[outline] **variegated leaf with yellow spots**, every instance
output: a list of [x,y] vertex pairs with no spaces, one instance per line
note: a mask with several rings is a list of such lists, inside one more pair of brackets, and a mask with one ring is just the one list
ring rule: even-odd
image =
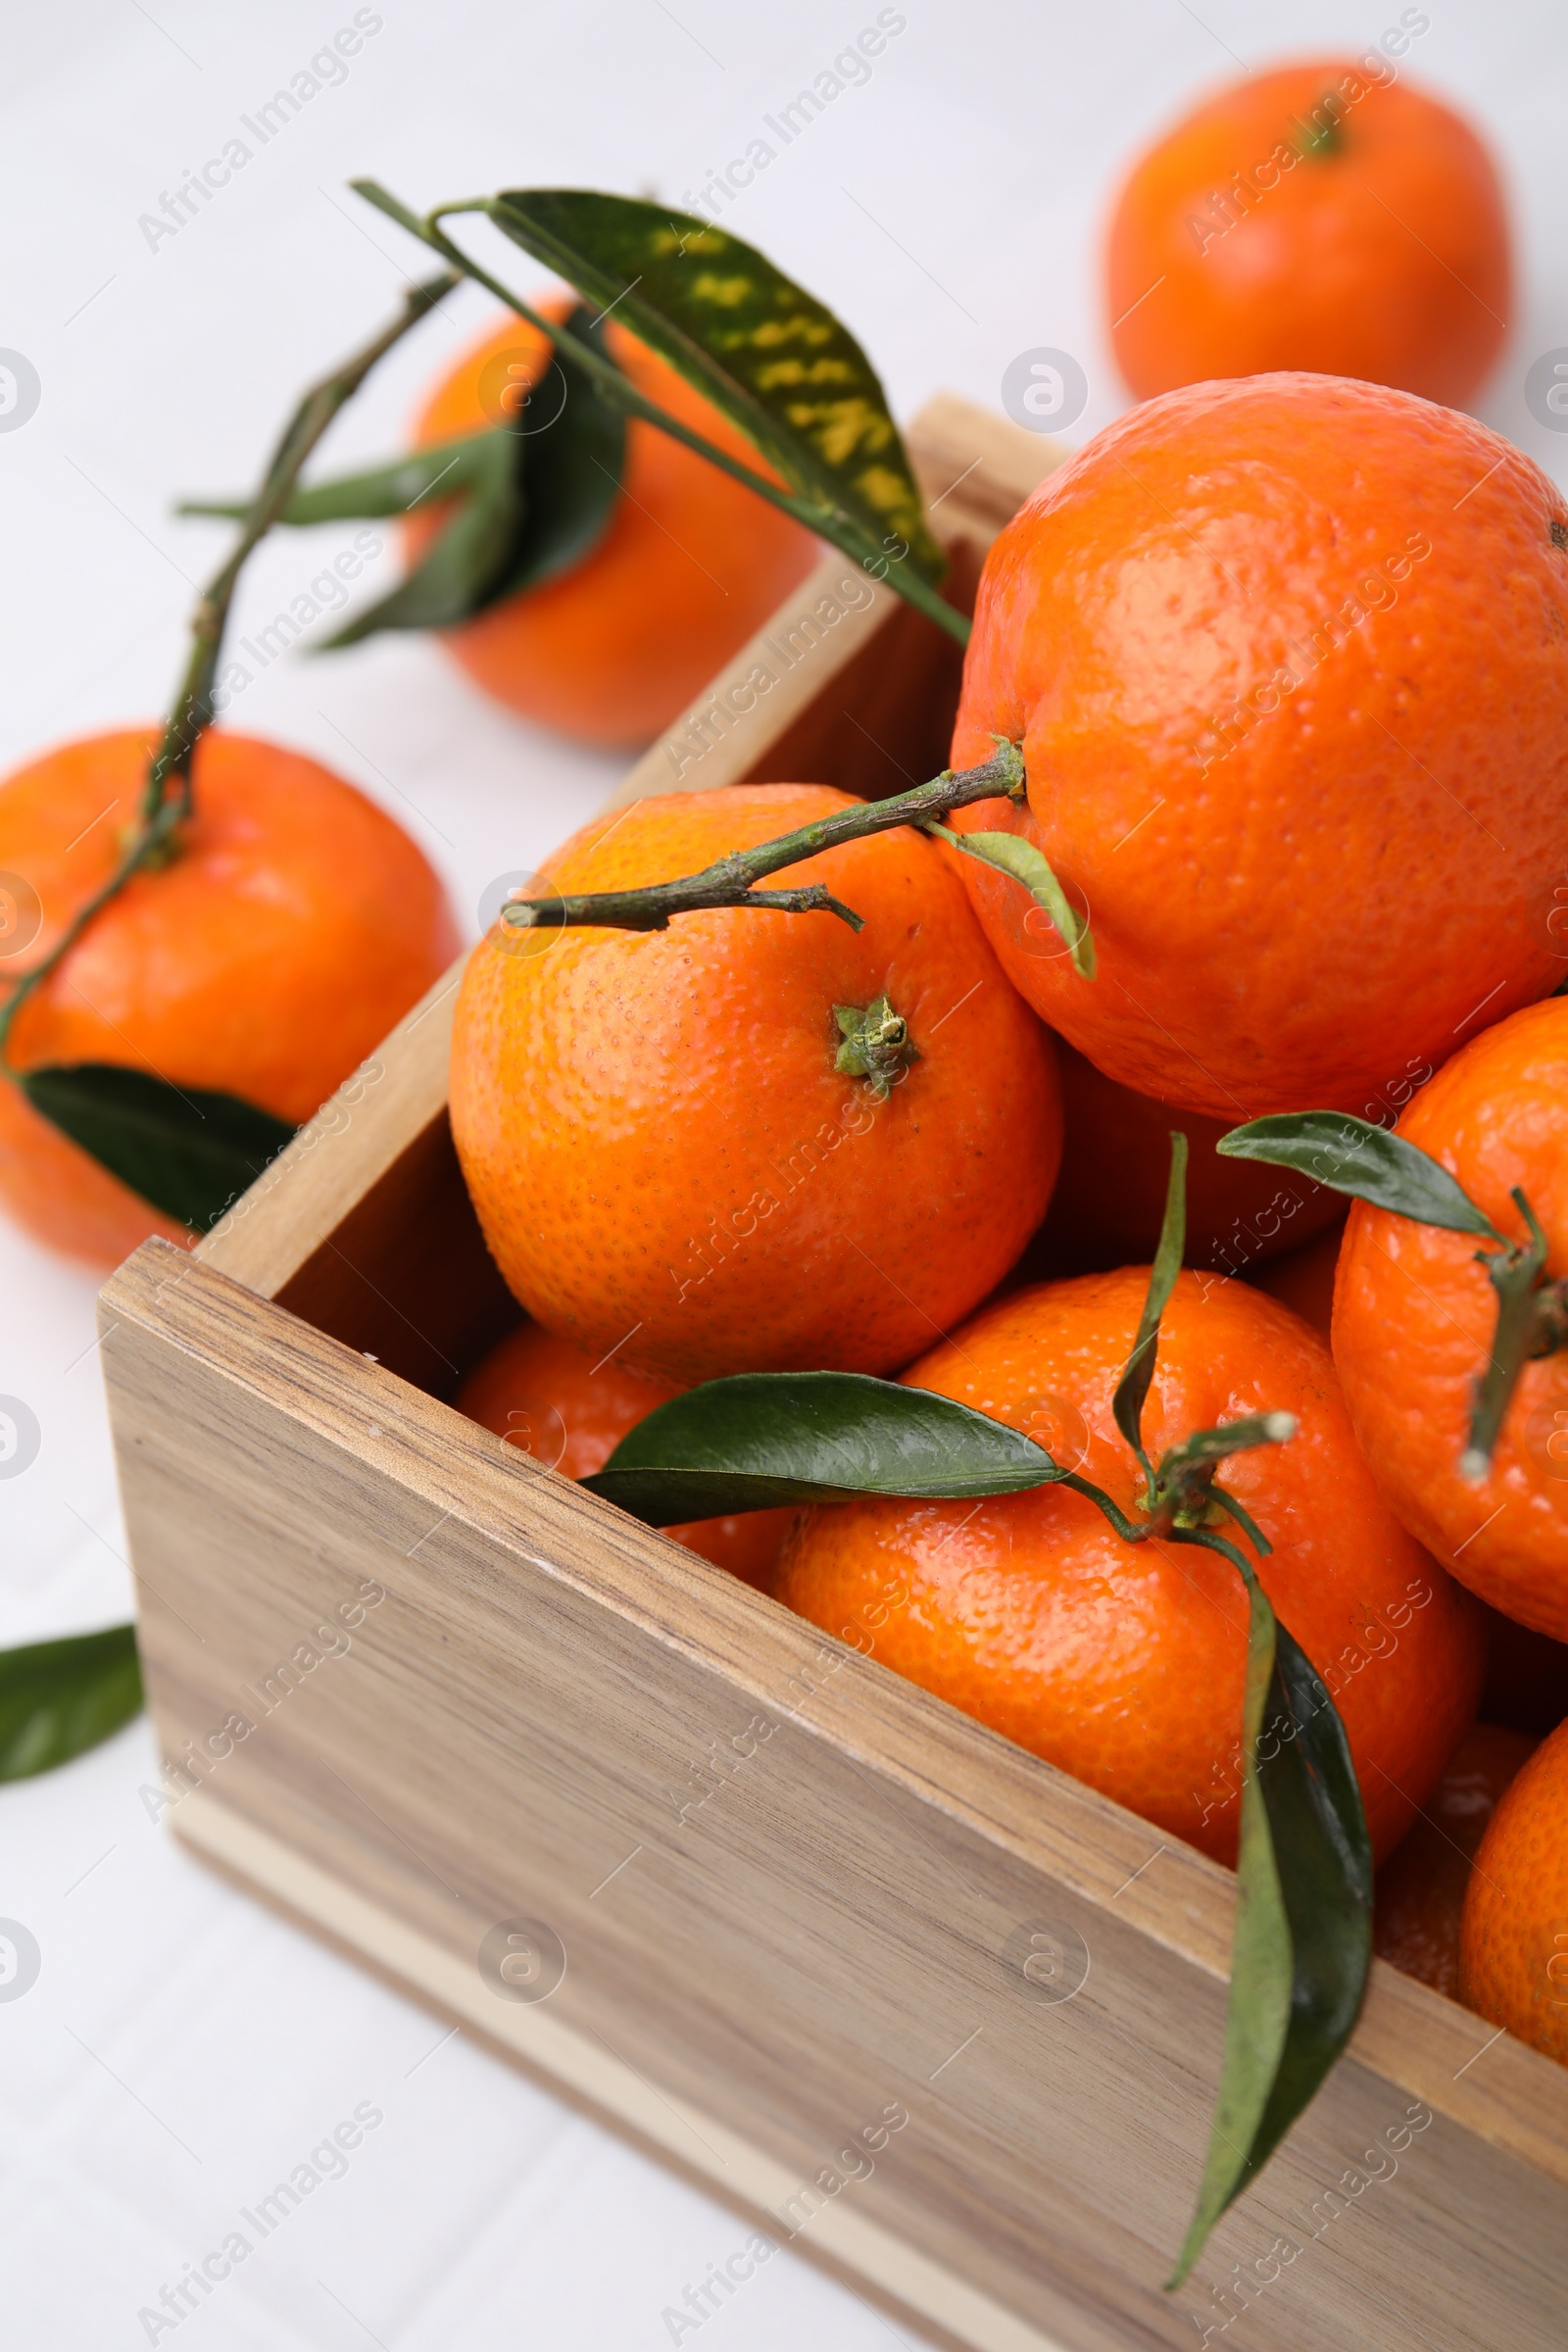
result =
[[796,493],[840,512],[867,541],[867,560],[907,561],[929,580],[940,578],[945,561],[925,522],[921,498],[879,379],[861,347],[831,313],[752,247],[717,226],[647,202],[588,190],[516,190],[498,195],[484,210],[510,237],[651,346],[741,429]]

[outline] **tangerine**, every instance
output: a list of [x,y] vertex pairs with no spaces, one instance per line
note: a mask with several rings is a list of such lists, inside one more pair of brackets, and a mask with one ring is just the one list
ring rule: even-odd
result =
[[1056,1055],[1062,1090],[1064,1128],[1062,1163],[1045,1222],[1024,1262],[1041,1276],[1103,1270],[1153,1257],[1164,1214],[1173,1124],[1186,1133],[1191,1150],[1186,1174],[1186,1261],[1224,1278],[1276,1259],[1344,1215],[1341,1198],[1302,1175],[1218,1154],[1213,1148],[1234,1122],[1172,1108],[1107,1078],[1072,1047],[1057,1039]]
[[1108,237],[1107,283],[1113,346],[1122,375],[1140,399],[1201,380],[1291,369],[1373,380],[1456,407],[1468,401],[1487,376],[1506,335],[1512,301],[1509,238],[1501,185],[1486,146],[1453,110],[1359,61],[1322,60],[1291,65],[1223,89],[1187,116],[1138,163],[1119,194]]
[[[658,1405],[680,1392],[671,1385],[625,1368],[614,1359],[596,1364],[572,1343],[526,1321],[505,1337],[464,1380],[454,1399],[455,1407],[533,1458],[576,1481],[600,1470],[623,1436]],[[670,1525],[662,1532],[760,1589],[767,1590],[785,1533],[797,1514],[790,1507]]]
[[[523,716],[585,742],[616,747],[644,742],[664,728],[760,626],[816,561],[819,543],[803,526],[657,427],[634,418],[627,423],[624,473],[608,527],[587,556],[560,575],[503,601],[443,635],[450,654],[480,687]],[[517,390],[530,389],[550,365],[550,340],[522,318],[513,318],[475,343],[437,387],[415,426],[419,447],[501,422],[481,390],[504,362]],[[743,434],[637,338],[612,320],[608,329],[611,353],[637,388],[683,423],[763,474],[771,471]],[[443,525],[438,502],[404,525],[409,555],[416,561]],[[570,301],[538,306],[559,322],[567,317]]]
[[[1060,1107],[1050,1038],[1006,982],[967,904],[954,854],[905,827],[844,845],[771,877],[773,886],[823,883],[865,920],[858,934],[832,914],[731,908],[678,915],[664,933],[589,928],[515,931],[499,921],[473,952],[457,1000],[451,1090],[453,1135],[485,1238],[505,1279],[532,1317],[589,1350],[686,1384],[727,1372],[775,1369],[891,1370],[967,1314],[1006,1272],[1045,1210],[1060,1153]],[[650,798],[583,829],[547,862],[548,883],[561,893],[635,887],[685,873],[852,805],[850,796],[815,784],[764,784]],[[856,1075],[846,1024],[877,1025],[871,1064]]]
[[1376,1874],[1374,1946],[1378,1955],[1450,1998],[1460,1997],[1460,1915],[1474,1858],[1504,1791],[1535,1749],[1536,1741],[1517,1730],[1479,1720],[1464,1737],[1400,1845]]
[[[1460,1474],[1477,1384],[1494,1347],[1497,1301],[1473,1237],[1441,1229],[1355,1201],[1338,1261],[1333,1317],[1334,1353],[1358,1438],[1380,1487],[1398,1517],[1463,1583],[1503,1613],[1560,1642],[1568,1639],[1568,1348],[1525,1362],[1484,1478]],[[1528,1238],[1510,1193],[1521,1187],[1548,1237],[1547,1277],[1568,1277],[1568,1000],[1553,998],[1517,1012],[1461,1048],[1403,1112],[1395,1131],[1441,1162],[1496,1229],[1511,1240]]]
[[[1209,1551],[1158,1538],[1126,1544],[1085,1495],[1053,1487],[976,1502],[860,1500],[811,1509],[787,1542],[776,1590],[780,1599],[1068,1773],[1224,1862],[1236,1857],[1249,1601],[1235,1566]],[[1381,1858],[1398,1841],[1473,1716],[1484,1654],[1474,1606],[1396,1524],[1359,1456],[1326,1346],[1287,1309],[1239,1282],[1209,1287],[1183,1271],[1164,1315],[1143,1429],[1150,1455],[1220,1421],[1275,1409],[1295,1413],[1299,1427],[1290,1442],[1234,1455],[1219,1474],[1275,1547],[1257,1568],[1268,1596],[1335,1697],[1355,1760],[1374,1849]],[[1124,1269],[1019,1292],[995,1302],[901,1377],[1030,1433],[1132,1513],[1141,1474],[1113,1420],[1112,1401],[1145,1303],[1148,1270]]]
[[1568,829],[1568,500],[1526,457],[1483,425],[1396,390],[1303,374],[1279,374],[1178,390],[1128,414],[1051,474],[1000,535],[986,561],[953,745],[955,767],[976,764],[999,733],[1024,745],[1028,807],[990,801],[956,813],[957,828],[1018,831],[1043,851],[1098,942],[1099,979],[1085,981],[1021,885],[968,858],[963,873],[1005,969],[1034,1007],[1109,1077],[1161,1102],[1221,1117],[1405,1100],[1485,1007],[1493,1019],[1546,994],[1562,974],[1555,921]]
[[[202,736],[193,763],[195,808],[170,863],[135,874],[19,1010],[8,1043],[14,1069],[96,1061],[133,1066],[177,1085],[230,1093],[296,1124],[308,1119],[451,962],[461,942],[439,879],[412,839],[356,788],[298,752],[220,730]],[[156,733],[130,729],[67,743],[0,782],[0,869],[23,878],[40,903],[40,928],[12,949],[20,972],[48,953],[82,904],[110,878],[137,817]],[[41,1115],[14,1084],[0,1082],[0,1200],[19,1222],[49,1245],[100,1264],[117,1262],[152,1232],[189,1239]]]
[[1539,1746],[1503,1795],[1477,1854],[1460,1920],[1460,1997],[1483,2016],[1561,2063],[1568,2064],[1568,1724],[1563,1724]]
[[1288,1306],[1326,1341],[1330,1340],[1334,1287],[1344,1221],[1290,1252],[1261,1266],[1251,1277],[1256,1286]]

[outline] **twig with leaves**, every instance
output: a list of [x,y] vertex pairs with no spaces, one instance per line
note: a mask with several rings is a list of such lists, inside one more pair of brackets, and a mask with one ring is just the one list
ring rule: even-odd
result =
[[272,454],[228,555],[198,600],[192,619],[190,651],[171,712],[151,759],[135,830],[106,881],[76,910],[48,951],[13,982],[0,1009],[0,1077],[21,1088],[34,1108],[156,1206],[195,1227],[210,1224],[294,1130],[252,1103],[210,1090],[179,1090],[139,1069],[95,1063],[17,1069],[9,1054],[18,1013],[137,873],[155,869],[178,855],[180,832],[193,815],[193,764],[198,743],[214,717],[214,689],[230,607],[245,562],[290,503],[305,464],[341,409],[374,367],[459,282],[450,272],[410,291],[391,323],[301,397]]
[[1315,1111],[1268,1116],[1231,1130],[1215,1148],[1226,1156],[1257,1160],[1304,1172],[1329,1188],[1421,1223],[1477,1237],[1495,1246],[1476,1253],[1497,1298],[1493,1345],[1477,1381],[1468,1437],[1458,1464],[1461,1477],[1476,1483],[1486,1479],[1503,1421],[1526,1362],[1568,1348],[1568,1281],[1547,1279],[1548,1240],[1525,1192],[1516,1186],[1510,1195],[1526,1228],[1526,1241],[1510,1240],[1488,1218],[1442,1164],[1408,1140],[1349,1113]]
[[[357,618],[336,642],[348,643],[374,627],[452,625],[545,576],[530,546],[531,511],[548,504],[581,557],[610,520],[605,492],[618,489],[626,420],[650,424],[843,552],[876,581],[884,581],[951,638],[966,644],[970,622],[939,593],[947,561],[926,520],[923,499],[877,375],[862,348],[831,313],[756,249],[714,224],[639,200],[589,190],[517,190],[441,205],[421,215],[369,179],[352,182],[357,193],[526,321],[555,353],[564,397],[552,428],[519,435],[515,418],[423,451],[418,458],[304,493],[284,519],[304,523],[331,514],[386,513],[408,466],[423,465],[455,512],[412,579],[420,586]],[[613,361],[605,322],[624,327],[681,375],[751,443],[753,464],[651,399]],[[562,320],[520,296],[460,247],[445,224],[464,216],[480,216],[578,291],[581,303]]]

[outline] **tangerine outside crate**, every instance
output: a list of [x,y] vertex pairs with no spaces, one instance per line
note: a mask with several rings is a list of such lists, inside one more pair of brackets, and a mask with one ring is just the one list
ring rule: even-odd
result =
[[[198,1760],[172,1825],[196,1851],[633,2133],[944,2340],[1004,2352],[1108,2352],[1234,2338],[1278,2352],[1544,2352],[1568,2337],[1568,2073],[1380,1962],[1348,2057],[1173,2298],[1161,2290],[1198,2184],[1216,2080],[1233,1904],[1230,1874],[467,1422],[443,1399],[515,1313],[482,1247],[450,1142],[445,1094],[451,974],[191,1255],[151,1241],[105,1287],[103,1345],[151,1706],[167,1757]],[[634,772],[623,795],[755,778],[816,778],[878,794],[942,766],[960,669],[956,649],[887,591],[833,557]],[[991,535],[1059,452],[948,398],[924,412],[910,440],[963,591]],[[316,1628],[361,1610],[346,1654],[284,1671]],[[509,1974],[493,1957],[519,1920]]]

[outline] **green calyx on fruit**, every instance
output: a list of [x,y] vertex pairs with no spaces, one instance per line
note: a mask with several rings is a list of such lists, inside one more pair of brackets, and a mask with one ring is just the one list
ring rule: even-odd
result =
[[837,1072],[867,1081],[873,1098],[885,1102],[893,1084],[920,1055],[910,1037],[906,1020],[895,1010],[884,993],[863,1008],[836,1004],[834,1014],[842,1040],[834,1059]]
[[1297,148],[1298,154],[1303,158],[1321,159],[1340,153],[1346,144],[1341,120],[1343,105],[1338,92],[1324,92],[1313,112],[1300,125],[1303,134]]

